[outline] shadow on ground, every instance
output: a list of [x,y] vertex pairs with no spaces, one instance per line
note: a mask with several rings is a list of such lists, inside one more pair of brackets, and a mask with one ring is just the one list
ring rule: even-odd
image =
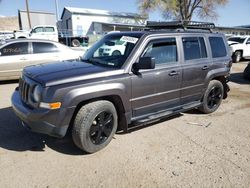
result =
[[26,129],[21,125],[21,121],[16,117],[11,107],[0,109],[0,147],[8,150],[17,151],[32,151],[43,152],[46,146],[56,151],[64,154],[73,155],[84,155],[85,153],[76,147],[73,142],[71,138],[70,134],[66,135],[65,138],[61,139],[56,138],[31,132]]
[[243,72],[241,73],[231,73],[230,77],[229,78],[230,82],[233,82],[239,84],[245,84],[243,85],[247,84],[250,84],[250,80],[245,79],[243,76]]
[[10,84],[17,83],[18,83],[19,80],[10,80],[8,81],[0,81],[0,85]]

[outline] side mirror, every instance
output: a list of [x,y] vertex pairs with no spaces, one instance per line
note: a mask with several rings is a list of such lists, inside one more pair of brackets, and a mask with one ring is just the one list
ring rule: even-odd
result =
[[139,60],[139,62],[134,64],[133,67],[134,69],[138,71],[138,70],[143,69],[154,69],[155,67],[155,58],[149,57],[141,57]]

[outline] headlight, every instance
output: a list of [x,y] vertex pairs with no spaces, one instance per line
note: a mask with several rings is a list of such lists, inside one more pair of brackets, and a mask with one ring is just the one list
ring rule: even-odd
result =
[[41,94],[42,90],[41,86],[37,85],[36,85],[33,90],[32,97],[32,98],[34,102],[39,102],[41,98]]
[[105,51],[111,51],[111,49],[110,48],[106,48],[106,49],[103,50]]

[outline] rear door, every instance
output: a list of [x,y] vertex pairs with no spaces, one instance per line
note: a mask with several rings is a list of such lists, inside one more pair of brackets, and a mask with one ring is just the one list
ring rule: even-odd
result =
[[202,98],[202,94],[205,87],[205,79],[212,65],[211,63],[211,59],[208,58],[207,47],[205,41],[206,41],[205,37],[195,35],[197,36],[192,36],[182,37],[182,41],[183,55],[184,53],[182,66],[183,68],[183,76],[181,88],[182,88],[181,93],[181,104],[186,104],[191,102],[198,101]]
[[32,54],[30,60],[30,65],[38,64],[42,63],[46,63],[54,61],[59,61],[60,59],[60,55],[58,47],[51,42],[32,42]]
[[175,37],[171,37],[167,38],[159,39],[149,41],[142,53],[140,57],[151,57],[155,59],[156,63],[155,69],[149,70],[140,70],[139,74],[132,74],[132,97],[131,101],[133,112],[133,117],[143,116],[149,114],[157,112],[178,106],[180,103],[180,89],[182,72],[179,60],[177,49],[177,41]]
[[12,43],[5,46],[0,49],[0,80],[9,79],[15,79],[19,77],[22,70],[25,66],[29,65],[29,43],[27,42],[15,42],[17,43]]

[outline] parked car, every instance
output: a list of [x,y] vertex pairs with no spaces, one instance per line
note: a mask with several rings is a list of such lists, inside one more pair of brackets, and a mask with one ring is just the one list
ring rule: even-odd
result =
[[233,62],[237,63],[238,62],[243,58],[247,59],[250,58],[250,36],[240,36],[236,37],[232,37],[228,38],[228,43],[231,49],[232,53],[232,58]]
[[9,31],[0,31],[0,41],[7,40],[13,38],[14,36],[13,32]]
[[243,74],[245,79],[246,79],[250,80],[250,61],[247,66],[244,70],[244,73]]
[[[232,63],[228,45],[224,35],[210,31],[215,24],[191,22],[148,22],[146,31],[110,33],[106,35],[88,50],[81,61],[73,63],[69,62],[47,64],[43,66],[31,66],[24,69],[19,85],[12,96],[12,106],[16,114],[22,121],[24,126],[33,131],[47,134],[52,136],[61,137],[65,136],[68,130],[72,130],[72,137],[75,144],[81,149],[89,153],[97,152],[109,144],[117,130],[127,131],[131,125],[159,119],[192,109],[197,108],[204,113],[212,113],[218,109],[223,99],[225,99],[229,90],[227,83]],[[99,51],[104,45],[116,41],[126,41],[124,54],[106,56],[100,55]]]
[[110,42],[105,44],[100,48],[98,52],[100,56],[109,56],[120,55],[124,55],[124,54],[126,47],[126,42],[121,40],[116,40],[118,41],[110,41]]
[[79,51],[75,51],[66,46],[56,42],[43,40],[19,39],[15,40],[11,40],[0,43],[0,81],[5,80],[18,79],[21,73],[22,69],[26,66],[54,61],[60,61],[67,60],[80,59],[78,58],[84,54]]

